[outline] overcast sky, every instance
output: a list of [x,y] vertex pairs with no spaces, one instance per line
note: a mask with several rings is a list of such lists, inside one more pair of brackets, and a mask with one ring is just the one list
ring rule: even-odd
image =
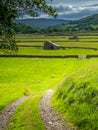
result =
[[[62,19],[68,19],[73,20],[82,18],[93,14],[97,14],[98,12],[98,0],[53,0],[52,4],[50,1],[51,0],[47,0],[48,4],[50,4],[57,10],[58,16],[57,18]],[[45,14],[41,14],[40,17],[41,18],[53,18]]]

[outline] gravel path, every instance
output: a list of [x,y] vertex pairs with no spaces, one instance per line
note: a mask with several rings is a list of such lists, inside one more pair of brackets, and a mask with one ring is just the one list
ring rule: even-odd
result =
[[0,130],[5,130],[7,126],[10,121],[11,116],[13,115],[17,107],[23,103],[27,98],[27,96],[25,96],[13,102],[4,109],[0,114]]
[[40,107],[39,105],[40,109],[40,112],[41,116],[46,128],[46,130],[75,130],[73,129],[68,127],[68,122],[66,122],[60,118],[58,113],[56,112],[55,111],[52,106],[51,106],[49,101],[52,96],[54,91],[52,90],[48,90],[45,95],[46,96],[43,96],[40,102]]

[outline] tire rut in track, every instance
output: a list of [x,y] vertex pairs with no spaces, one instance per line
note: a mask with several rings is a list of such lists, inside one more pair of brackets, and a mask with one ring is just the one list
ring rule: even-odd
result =
[[10,119],[14,113],[17,107],[23,103],[28,97],[26,96],[23,97],[15,101],[10,104],[1,112],[0,113],[0,130],[5,130],[6,129],[8,124],[9,124],[10,120]]
[[42,97],[40,102],[40,106],[39,106],[41,117],[43,121],[46,128],[46,130],[76,130],[72,128],[69,128],[68,122],[63,120],[64,119],[61,119],[59,115],[53,108],[50,104],[50,102],[49,102],[51,97],[52,97],[54,91],[51,89],[52,90],[48,90],[45,95],[45,96]]

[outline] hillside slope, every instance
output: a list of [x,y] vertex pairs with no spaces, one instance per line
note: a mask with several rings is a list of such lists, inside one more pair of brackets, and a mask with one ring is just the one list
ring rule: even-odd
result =
[[94,15],[83,18],[75,22],[75,23],[83,25],[81,24],[98,24],[98,14],[94,14]]
[[84,30],[88,31],[92,30],[90,31],[97,30],[98,30],[98,14],[94,14],[96,15],[89,16],[76,21],[71,21],[67,24],[63,24],[59,25],[53,27],[54,32],[55,30],[59,32],[60,31],[78,31],[83,30],[84,32]]
[[89,65],[85,60],[85,67],[81,69],[76,72],[65,77],[65,80],[61,83],[54,96],[53,101],[54,106],[63,114],[63,117],[69,119],[69,121],[77,127],[78,127],[79,130],[98,130],[98,71],[95,70],[98,70],[98,63],[96,59],[93,59],[89,61]]

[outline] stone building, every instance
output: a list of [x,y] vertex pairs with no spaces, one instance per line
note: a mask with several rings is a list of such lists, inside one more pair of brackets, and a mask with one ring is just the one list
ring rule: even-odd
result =
[[52,42],[50,41],[48,41],[44,43],[44,49],[49,50],[55,50],[60,49],[60,46],[59,45]]
[[78,36],[77,35],[73,35],[68,37],[69,41],[72,40],[78,41]]

